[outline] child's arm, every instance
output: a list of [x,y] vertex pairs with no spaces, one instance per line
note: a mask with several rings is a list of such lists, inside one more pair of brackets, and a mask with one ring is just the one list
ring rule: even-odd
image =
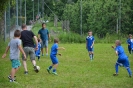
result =
[[94,40],[91,47],[91,49],[94,45]]
[[8,51],[9,51],[10,47],[9,45],[6,49],[5,53],[3,54],[2,58],[5,58]]
[[[118,52],[115,50],[116,55],[118,55]],[[116,49],[114,48],[116,47],[112,46],[113,49]]]
[[36,45],[35,50],[38,50],[38,41],[36,36],[34,36],[34,38]]
[[20,51],[24,56],[25,60],[26,59],[26,55],[24,51],[21,46],[22,45],[18,45],[18,47]]
[[87,45],[88,44],[86,40],[86,50],[88,48]]
[[58,47],[57,50],[65,50],[65,48],[63,47]]

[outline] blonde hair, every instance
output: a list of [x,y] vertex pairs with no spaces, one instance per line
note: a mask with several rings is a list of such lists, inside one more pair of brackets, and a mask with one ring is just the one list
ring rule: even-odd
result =
[[121,41],[120,40],[116,40],[115,42],[117,45],[121,45]]

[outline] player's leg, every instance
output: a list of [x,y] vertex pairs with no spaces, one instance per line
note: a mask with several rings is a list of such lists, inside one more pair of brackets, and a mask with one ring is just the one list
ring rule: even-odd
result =
[[130,47],[128,47],[128,50],[131,55],[132,51]]
[[44,56],[44,41],[42,41],[41,44],[41,48],[42,56]]
[[127,58],[124,63],[123,63],[126,68],[129,75],[130,78],[132,75],[132,71],[131,73],[129,62]]
[[115,69],[116,73],[112,75],[117,76],[118,74],[118,70],[119,62],[117,61],[115,65]]
[[[26,62],[26,58],[25,60],[23,54],[22,56],[23,64],[25,72],[24,73],[24,74],[28,74],[27,63]],[[24,49],[23,49],[26,55],[27,58],[28,56],[29,51],[28,47],[24,47]]]
[[48,40],[46,40],[45,43],[45,47],[46,55],[48,55]]
[[56,68],[57,70],[58,64],[59,63],[53,65],[53,72],[51,72],[55,75],[57,75]]
[[29,48],[29,53],[30,59],[34,68],[35,72],[39,72],[38,71],[36,67],[36,63],[35,58],[34,48],[30,47]]

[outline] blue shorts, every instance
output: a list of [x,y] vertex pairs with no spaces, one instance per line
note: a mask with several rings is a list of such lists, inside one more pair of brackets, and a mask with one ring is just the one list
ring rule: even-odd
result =
[[13,59],[11,60],[12,64],[12,68],[17,68],[21,66],[20,60],[16,59],[18,60]]
[[50,55],[51,60],[53,64],[58,64],[58,57],[57,59],[56,55]]
[[92,48],[90,47],[88,47],[88,51],[91,52],[95,51],[94,50],[92,46]]
[[38,51],[35,51],[36,57],[40,56],[40,51],[36,50]]
[[118,57],[117,63],[119,63],[123,64],[124,67],[130,67],[128,58],[123,59],[119,59]]
[[43,47],[47,48],[48,46],[48,40],[44,40],[46,41],[42,40],[41,44],[41,48],[45,48]]

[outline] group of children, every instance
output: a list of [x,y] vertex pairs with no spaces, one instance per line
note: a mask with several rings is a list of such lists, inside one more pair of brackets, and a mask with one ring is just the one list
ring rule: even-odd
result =
[[[12,63],[12,69],[9,76],[8,77],[9,79],[14,79],[15,75],[19,68],[21,64],[19,60],[19,52],[21,51],[23,55],[23,56],[26,60],[26,55],[24,51],[21,46],[21,42],[20,38],[21,34],[20,30],[16,30],[14,33],[14,39],[13,39],[9,42],[8,47],[7,47],[5,52],[2,57],[3,58],[5,58],[8,51],[10,48],[10,59]],[[129,74],[129,77],[133,76],[132,75],[129,64],[129,61],[127,56],[124,51],[123,46],[122,48],[120,40],[116,40],[115,43],[115,48],[113,45],[112,47],[115,51],[118,56],[118,57],[117,61],[115,65],[116,73],[112,75],[117,76],[118,74],[118,66],[122,66],[126,67],[127,70]],[[58,51],[59,50],[63,50],[66,48],[62,47],[58,47],[58,43],[59,41],[58,39],[54,39],[54,43],[51,48],[50,59],[51,57],[52,65],[50,65],[47,69],[48,73],[52,73],[51,72],[50,72],[53,67],[53,69],[52,74],[57,75],[56,68],[57,70],[58,62],[58,57],[57,59],[56,55],[60,55],[61,56],[60,52],[59,54]],[[90,31],[89,30],[88,35],[86,39],[86,49],[88,50],[90,59],[92,61],[94,58],[93,48],[95,39],[94,38],[92,35],[92,31]],[[129,53],[131,54],[133,50],[133,41],[131,33],[129,36],[129,39],[127,40]],[[38,58],[38,60],[40,59],[40,55],[41,47],[40,39],[38,39],[38,48],[35,52],[35,53]],[[14,81],[10,80],[10,82],[12,82]]]
[[[115,48],[113,45],[112,47],[115,51],[115,52],[118,57],[117,61],[115,65],[115,67],[116,73],[112,75],[117,76],[118,74],[118,66],[124,66],[127,70],[130,78],[132,75],[132,71],[131,73],[129,62],[128,57],[125,53],[123,47],[122,48],[120,40],[116,40],[115,43]],[[89,30],[88,35],[86,39],[86,49],[88,50],[90,59],[92,61],[94,57],[93,48],[95,39],[94,38],[92,35],[92,31],[90,31]],[[128,50],[130,54],[133,52],[133,41],[132,36],[133,35],[129,34],[129,39],[127,41],[128,46]]]

